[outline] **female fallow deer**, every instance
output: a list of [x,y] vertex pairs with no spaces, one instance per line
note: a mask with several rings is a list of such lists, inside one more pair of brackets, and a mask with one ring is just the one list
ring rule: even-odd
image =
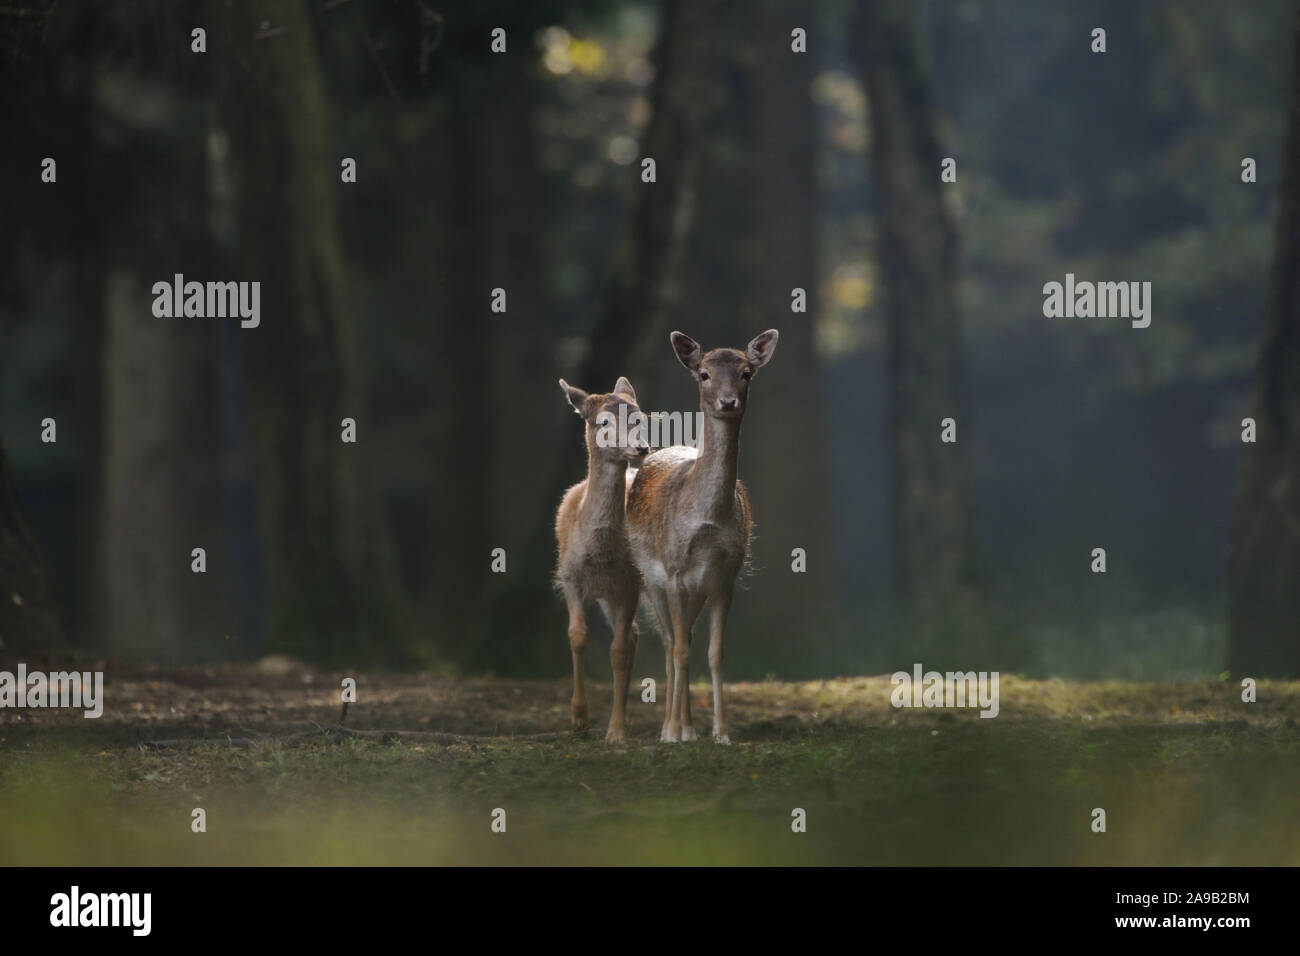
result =
[[631,383],[621,376],[610,394],[590,394],[559,380],[570,404],[584,420],[588,458],[587,478],[567,490],[555,515],[559,552],[555,583],[563,592],[569,615],[568,633],[572,656],[574,686],[571,707],[573,729],[584,730],[588,719],[583,670],[587,633],[585,609],[593,601],[600,605],[613,631],[611,658],[614,676],[614,701],[606,739],[615,743],[626,739],[626,699],[637,639],[635,616],[641,585],[629,548],[625,519],[625,496],[632,473],[628,464],[641,461],[649,452],[642,418]]
[[670,338],[679,360],[697,378],[703,422],[697,450],[678,445],[655,452],[642,463],[628,492],[627,517],[632,552],[664,637],[668,687],[666,715],[660,739],[669,742],[694,740],[689,698],[689,656],[692,625],[707,602],[709,609],[709,657],[713,694],[713,738],[729,744],[724,716],[721,674],[725,626],[735,582],[747,558],[752,526],[749,501],[737,474],[738,442],[751,376],[773,356],[779,332],[770,329],[752,340],[745,351],[723,348],[704,353],[697,342],[677,331]]

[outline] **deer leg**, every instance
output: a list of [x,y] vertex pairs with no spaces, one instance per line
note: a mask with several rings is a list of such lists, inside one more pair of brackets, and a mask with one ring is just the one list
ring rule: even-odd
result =
[[714,595],[710,603],[710,633],[708,655],[712,681],[713,701],[713,725],[712,736],[717,743],[730,744],[726,729],[723,696],[722,671],[724,634],[726,622],[733,593],[729,589]]
[[689,658],[694,620],[698,616],[701,600],[688,593],[678,592],[676,603],[672,608],[676,618],[674,629],[674,698],[679,724],[679,740],[690,741],[696,739],[696,733],[693,727],[690,708]]
[[564,594],[569,614],[568,636],[571,649],[573,669],[573,694],[571,702],[571,718],[573,730],[584,731],[588,723],[588,710],[584,682],[584,661],[587,638],[587,628],[582,600],[575,589],[565,587]]
[[677,742],[693,738],[684,736],[683,713],[683,702],[689,691],[689,664],[690,636],[685,623],[686,617],[681,595],[671,587],[668,594],[668,604],[672,641],[673,672],[672,681],[672,693],[669,703],[669,716],[664,737],[669,742]]
[[671,632],[666,632],[663,637],[666,675],[664,693],[664,720],[661,730],[661,741],[669,741],[668,732],[671,720],[673,702],[674,674],[675,670]]
[[665,592],[661,589],[647,587],[646,593],[658,626],[664,647],[665,661],[665,685],[662,692],[665,714],[661,729],[660,740],[667,743],[670,739],[668,734],[673,708],[674,667],[673,648],[673,636],[671,618]]
[[612,611],[613,642],[611,646],[611,661],[613,672],[613,705],[606,737],[607,742],[623,742],[626,738],[626,712],[628,691],[632,665],[635,657],[637,635],[634,617],[636,604],[634,599],[629,608],[626,603],[615,606]]

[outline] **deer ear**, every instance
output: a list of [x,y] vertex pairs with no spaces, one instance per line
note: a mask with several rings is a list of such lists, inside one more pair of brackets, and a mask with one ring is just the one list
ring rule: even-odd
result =
[[569,385],[561,378],[559,383],[566,396],[568,401],[578,415],[585,419],[587,415],[588,403],[590,398],[589,394],[580,389]]
[[702,355],[702,349],[696,341],[681,332],[673,331],[670,337],[671,342],[679,360],[685,367],[694,372],[699,368]]
[[769,362],[775,351],[779,336],[779,332],[774,329],[769,329],[752,340],[747,347],[746,356],[751,365],[756,369],[761,367]]
[[634,403],[638,401],[632,385],[626,377],[620,377],[614,385],[613,392],[625,395],[632,399]]

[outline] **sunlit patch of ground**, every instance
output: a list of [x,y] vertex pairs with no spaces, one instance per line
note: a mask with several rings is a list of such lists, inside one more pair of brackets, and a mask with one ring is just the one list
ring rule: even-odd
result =
[[[662,704],[642,703],[634,681],[627,746],[608,746],[597,732],[608,713],[609,686],[591,684],[592,736],[568,735],[567,681],[456,680],[405,675],[358,675],[358,698],[345,723],[356,730],[420,731],[452,737],[338,738],[318,731],[338,722],[340,675],[269,666],[258,669],[107,675],[105,715],[94,721],[69,712],[0,710],[0,863],[307,863],[687,863],[1300,864],[1300,683],[1261,683],[1257,703],[1243,703],[1236,682],[1165,685],[1001,679],[999,717],[981,720],[975,711],[893,709],[888,677],[727,685],[733,745],[657,743]],[[708,731],[710,704],[707,684],[692,686],[697,729]],[[207,833],[191,833],[191,811],[206,810]],[[1094,807],[1107,811],[1106,833],[1091,831]],[[806,811],[807,833],[790,831],[794,809]],[[506,833],[490,830],[496,808],[506,810]]]

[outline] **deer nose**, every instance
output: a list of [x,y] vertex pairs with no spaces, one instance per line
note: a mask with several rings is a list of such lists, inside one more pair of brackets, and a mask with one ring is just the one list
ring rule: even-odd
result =
[[723,398],[719,400],[719,408],[722,410],[734,410],[737,406],[737,399],[733,397],[731,398]]
[[644,445],[641,445],[636,447],[636,452],[638,456],[645,456],[649,454],[650,450],[648,446]]

